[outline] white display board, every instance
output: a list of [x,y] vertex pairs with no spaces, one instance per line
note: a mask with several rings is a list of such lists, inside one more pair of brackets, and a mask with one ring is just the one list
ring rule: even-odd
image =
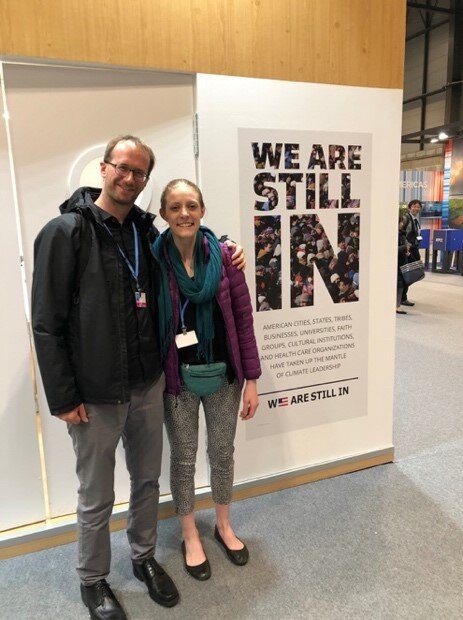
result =
[[[392,418],[396,269],[397,221],[390,214],[390,205],[397,202],[400,153],[401,91],[201,75],[197,76],[200,177],[206,204],[206,223],[215,230],[224,230],[244,244],[248,258],[247,278],[255,309],[255,323],[264,374],[259,384],[261,407],[253,421],[239,423],[236,449],[235,482],[253,480],[392,447]],[[341,226],[347,214],[353,223],[344,236],[360,228],[359,260],[356,289],[358,297],[345,304],[331,297],[327,280],[312,261],[306,276],[311,278],[307,307],[295,302],[293,262],[298,261],[295,232],[298,227],[304,238],[298,246],[308,242],[319,218],[332,248],[331,257],[339,259]],[[273,291],[272,308],[260,308],[264,295],[259,296],[260,276],[257,235],[273,228],[271,236],[273,265],[281,272],[280,291]],[[336,343],[352,343],[354,347],[323,350],[321,339],[335,337]],[[327,166],[311,162],[312,151],[318,144]],[[330,167],[330,146],[343,146],[332,152],[337,164]],[[275,358],[272,353],[288,353],[293,349],[297,355]],[[286,345],[278,349],[264,348],[273,341]],[[349,180],[350,202],[341,188]],[[345,169],[338,162],[344,151]],[[352,153],[359,166],[348,160]]]
[[[19,524],[34,522],[45,518],[45,511],[36,427],[34,394],[31,372],[31,361],[23,296],[19,249],[7,143],[6,125],[1,117],[0,136],[0,203],[2,207],[2,225],[0,229],[0,246],[2,250],[2,258],[0,262],[0,280],[2,287],[2,302],[0,306],[0,428],[0,531],[12,528]],[[0,100],[0,115],[5,112]]]
[[[153,147],[158,160],[150,184],[151,203],[142,205],[157,213],[160,193],[164,185],[171,179],[178,176],[195,177],[195,164],[193,146],[193,77],[149,72],[17,65],[5,65],[5,83],[8,103],[23,235],[27,282],[30,290],[33,262],[33,242],[38,232],[47,221],[59,214],[58,207],[80,183],[79,167],[84,170],[86,178],[93,178],[86,167],[92,160],[102,159],[104,145],[112,137],[123,134],[138,135]],[[44,447],[49,493],[51,517],[75,512],[77,480],[74,471],[74,455],[65,424],[50,416],[41,383],[39,387],[39,404],[44,432]],[[129,481],[125,466],[123,450],[121,445],[118,451],[116,475],[116,503],[128,501]],[[208,485],[208,473],[204,447],[198,454],[197,485]],[[166,437],[161,484],[161,494],[169,493],[169,452]],[[27,346],[21,350],[22,357],[27,356]],[[18,314],[17,309],[10,308],[10,312]],[[28,467],[35,468],[36,464],[31,462]]]

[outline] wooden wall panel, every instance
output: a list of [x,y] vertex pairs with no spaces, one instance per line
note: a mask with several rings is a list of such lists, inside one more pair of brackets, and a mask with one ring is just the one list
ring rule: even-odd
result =
[[92,63],[173,71],[195,72],[337,84],[393,88],[402,88],[405,29],[405,0],[89,0],[0,0],[0,56],[7,58],[45,59],[78,63]]

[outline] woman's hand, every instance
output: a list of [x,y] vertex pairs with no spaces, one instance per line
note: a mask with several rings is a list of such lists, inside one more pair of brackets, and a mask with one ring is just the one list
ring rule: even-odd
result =
[[247,380],[246,383],[243,394],[243,407],[240,412],[240,416],[242,420],[248,420],[253,418],[259,404],[259,399],[257,393],[257,387],[256,380]]
[[234,252],[231,258],[232,260],[232,264],[239,270],[244,270],[246,264],[246,260],[244,251],[243,247],[236,243],[228,239],[225,241],[225,245],[234,250]]

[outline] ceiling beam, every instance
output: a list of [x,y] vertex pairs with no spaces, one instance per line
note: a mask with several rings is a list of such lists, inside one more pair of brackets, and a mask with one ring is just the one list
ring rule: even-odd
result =
[[419,9],[427,11],[438,12],[442,13],[451,14],[455,11],[451,10],[453,9],[435,6],[432,6],[416,2],[408,1],[407,3],[407,7]]

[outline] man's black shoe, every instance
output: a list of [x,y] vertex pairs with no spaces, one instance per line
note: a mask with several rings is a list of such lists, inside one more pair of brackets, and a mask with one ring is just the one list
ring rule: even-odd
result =
[[412,307],[416,304],[415,303],[407,300],[405,300],[401,302],[401,305],[406,306]]
[[120,605],[107,582],[103,579],[89,586],[81,585],[81,592],[82,600],[88,609],[92,620],[127,620],[126,614]]
[[159,604],[166,607],[171,607],[177,604],[179,597],[178,591],[172,580],[158,563],[152,557],[139,564],[132,561],[134,574],[140,581],[144,581],[148,589],[150,597]]

